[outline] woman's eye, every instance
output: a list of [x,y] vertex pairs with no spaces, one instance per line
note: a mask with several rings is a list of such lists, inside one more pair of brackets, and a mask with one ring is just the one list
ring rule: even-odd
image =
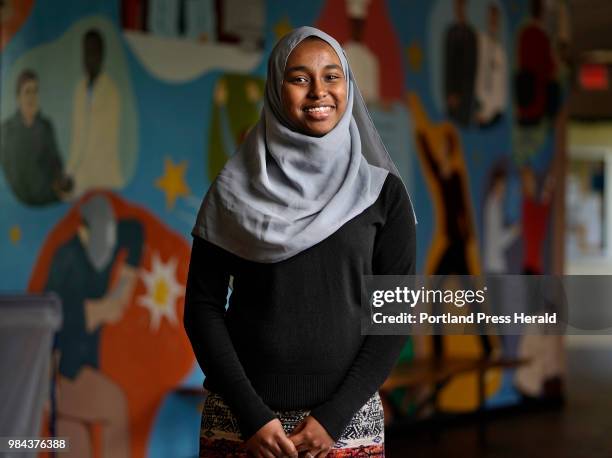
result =
[[307,82],[307,79],[304,77],[295,77],[294,79],[293,77],[293,82],[299,83],[303,83]]

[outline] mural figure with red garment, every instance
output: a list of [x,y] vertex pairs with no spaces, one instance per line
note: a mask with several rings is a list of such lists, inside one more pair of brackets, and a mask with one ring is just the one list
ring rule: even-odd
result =
[[365,101],[369,104],[378,102],[380,100],[379,63],[377,56],[372,52],[364,42],[364,29],[367,17],[370,0],[346,0],[346,9],[349,20],[350,36],[350,40],[343,43],[343,48],[351,65],[353,71],[358,85]]
[[[538,180],[537,174],[531,166],[525,165],[521,170],[523,198],[522,196],[523,275],[544,275],[547,271],[544,260],[546,239],[547,239],[555,186],[555,169],[558,159],[555,157],[542,180]],[[535,332],[521,336],[517,351],[519,357],[530,360],[530,364],[518,369],[515,374],[514,383],[524,400],[531,401],[544,398],[548,401],[561,401],[563,396],[563,375],[564,371],[563,344],[560,336],[549,336]],[[527,303],[527,308],[539,305]],[[542,182],[541,189],[538,189],[538,181]]]
[[541,0],[531,0],[530,5],[531,16],[518,35],[517,54],[517,64],[518,70],[515,81],[515,93],[517,105],[517,119],[520,126],[530,126],[537,125],[544,117],[553,117],[558,111],[560,99],[560,87],[556,79],[557,66],[551,40],[543,22],[545,17],[545,2]]
[[[341,1],[327,0],[324,5],[315,26],[337,38],[345,50],[354,72],[358,86],[368,104],[377,103],[384,105],[396,101],[403,102],[404,86],[404,71],[401,58],[402,52],[400,40],[395,30],[385,1],[377,0],[347,0]],[[364,63],[359,61],[365,59]]]
[[522,207],[523,267],[523,273],[527,275],[540,275],[544,274],[543,257],[543,247],[547,232],[555,181],[552,171],[546,172],[540,192],[538,192],[538,181],[535,172],[531,166],[525,165],[521,169],[522,192]]
[[156,414],[166,396],[174,391],[193,367],[194,359],[180,323],[182,316],[181,298],[183,294],[189,250],[186,241],[163,225],[150,213],[109,192],[96,191],[83,196],[49,234],[40,252],[28,286],[30,292],[55,291],[62,299],[64,322],[55,343],[55,356],[59,363],[56,387],[56,435],[71,437],[70,457],[145,457]]

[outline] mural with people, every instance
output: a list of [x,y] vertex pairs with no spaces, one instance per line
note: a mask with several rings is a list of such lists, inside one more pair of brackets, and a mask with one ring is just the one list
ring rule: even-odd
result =
[[[0,272],[5,290],[56,291],[63,302],[64,322],[53,347],[57,375],[50,382],[56,397],[48,406],[55,421],[43,427],[72,438],[70,456],[156,457],[196,455],[199,430],[199,395],[203,377],[182,328],[183,299],[193,226],[202,196],[254,124],[262,110],[266,59],[277,40],[294,27],[311,24],[333,35],[342,44],[371,115],[412,196],[417,219],[417,272],[429,274],[537,274],[560,273],[553,255],[564,232],[558,220],[563,204],[558,193],[564,140],[554,132],[561,122],[566,99],[567,0],[439,0],[418,3],[395,0],[315,0],[306,7],[300,2],[217,0],[123,0],[119,2],[31,0],[20,2],[1,1],[0,204],[4,218],[0,219]],[[513,369],[491,369],[486,373],[485,409],[560,396],[563,391],[563,342],[558,337],[534,336],[449,336],[409,340],[399,361],[442,357],[499,357],[531,359],[531,364]],[[470,412],[479,407],[476,375],[467,374],[448,384],[440,393],[438,409],[444,412]],[[401,388],[384,399],[387,407],[396,416],[414,415],[414,404]]]

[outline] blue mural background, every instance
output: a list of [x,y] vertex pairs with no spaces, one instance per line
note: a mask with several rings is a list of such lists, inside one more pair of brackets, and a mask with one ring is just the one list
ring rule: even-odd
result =
[[[125,118],[122,128],[122,148],[136,150],[127,168],[133,171],[127,185],[120,191],[121,197],[143,207],[188,242],[199,204],[210,183],[207,171],[208,148],[216,82],[225,75],[223,69],[212,70],[186,82],[164,81],[151,74],[122,35],[119,1],[38,0],[28,19],[8,43],[1,54],[1,110],[3,120],[15,110],[14,86],[17,73],[25,66],[35,66],[40,74],[40,99],[43,112],[53,120],[62,154],[67,154],[71,112],[71,92],[80,74],[80,44],[77,37],[85,27],[96,25],[103,29],[109,40],[108,71],[122,88]],[[404,72],[404,90],[417,93],[433,123],[446,120],[441,92],[442,33],[451,16],[452,1],[412,2],[389,0],[384,3],[402,51],[400,58]],[[49,232],[66,214],[74,203],[65,202],[41,208],[25,207],[14,197],[4,176],[0,173],[0,273],[2,292],[27,290],[33,266]],[[504,207],[507,221],[517,221],[521,218],[520,183],[513,154],[520,145],[513,144],[514,108],[511,95],[501,122],[488,129],[458,127],[464,156],[477,235],[481,236],[484,195],[490,170],[502,158],[512,165]],[[394,140],[404,151],[390,150],[412,194],[418,221],[418,269],[422,271],[434,233],[435,215],[426,180],[421,172],[411,133],[413,128],[410,113],[399,99],[390,111],[372,110],[375,123],[395,122]],[[147,455],[153,457],[195,455],[199,418],[196,399],[169,393],[156,413]],[[266,59],[282,28],[316,24],[326,2],[322,0],[303,2],[266,1],[264,42],[260,60],[248,74],[265,78]],[[511,71],[515,71],[515,38],[528,13],[529,2],[525,0],[493,0],[502,10],[502,42]],[[190,190],[189,195],[177,198],[174,205],[169,205],[163,192],[155,184],[163,174],[167,159],[174,164],[187,163],[184,179]],[[530,160],[531,165],[540,173],[548,168],[558,147],[551,125],[544,140]],[[512,372],[505,373],[504,387],[488,400],[490,407],[514,402],[519,398],[511,386]],[[489,1],[470,1],[468,15],[475,28],[485,28],[484,9]],[[183,387],[199,387],[203,376],[196,363],[182,382]],[[411,64],[408,49],[412,46],[421,53],[423,63],[418,69]],[[514,255],[513,269],[520,269],[520,255]],[[512,93],[512,79],[508,77],[508,93]],[[12,238],[16,227],[20,236]],[[512,249],[520,251],[520,243]]]

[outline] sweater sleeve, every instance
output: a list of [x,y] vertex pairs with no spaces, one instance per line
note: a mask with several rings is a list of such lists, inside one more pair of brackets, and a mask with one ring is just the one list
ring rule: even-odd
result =
[[[337,441],[354,415],[379,388],[389,375],[408,337],[401,335],[367,335],[354,361],[340,385],[328,401],[314,408],[310,413],[327,431],[333,439]],[[386,200],[387,216],[386,221],[377,234],[375,241],[373,260],[373,274],[378,275],[413,275],[415,271],[415,220],[410,200],[403,185],[399,179],[392,175],[393,185],[385,196]]]
[[247,440],[265,424],[276,417],[272,411],[263,401],[251,384],[237,355],[225,323],[225,307],[230,273],[228,253],[219,247],[194,235],[185,296],[184,326],[199,364],[206,376],[213,380],[218,392],[230,408],[237,418],[243,440]]

